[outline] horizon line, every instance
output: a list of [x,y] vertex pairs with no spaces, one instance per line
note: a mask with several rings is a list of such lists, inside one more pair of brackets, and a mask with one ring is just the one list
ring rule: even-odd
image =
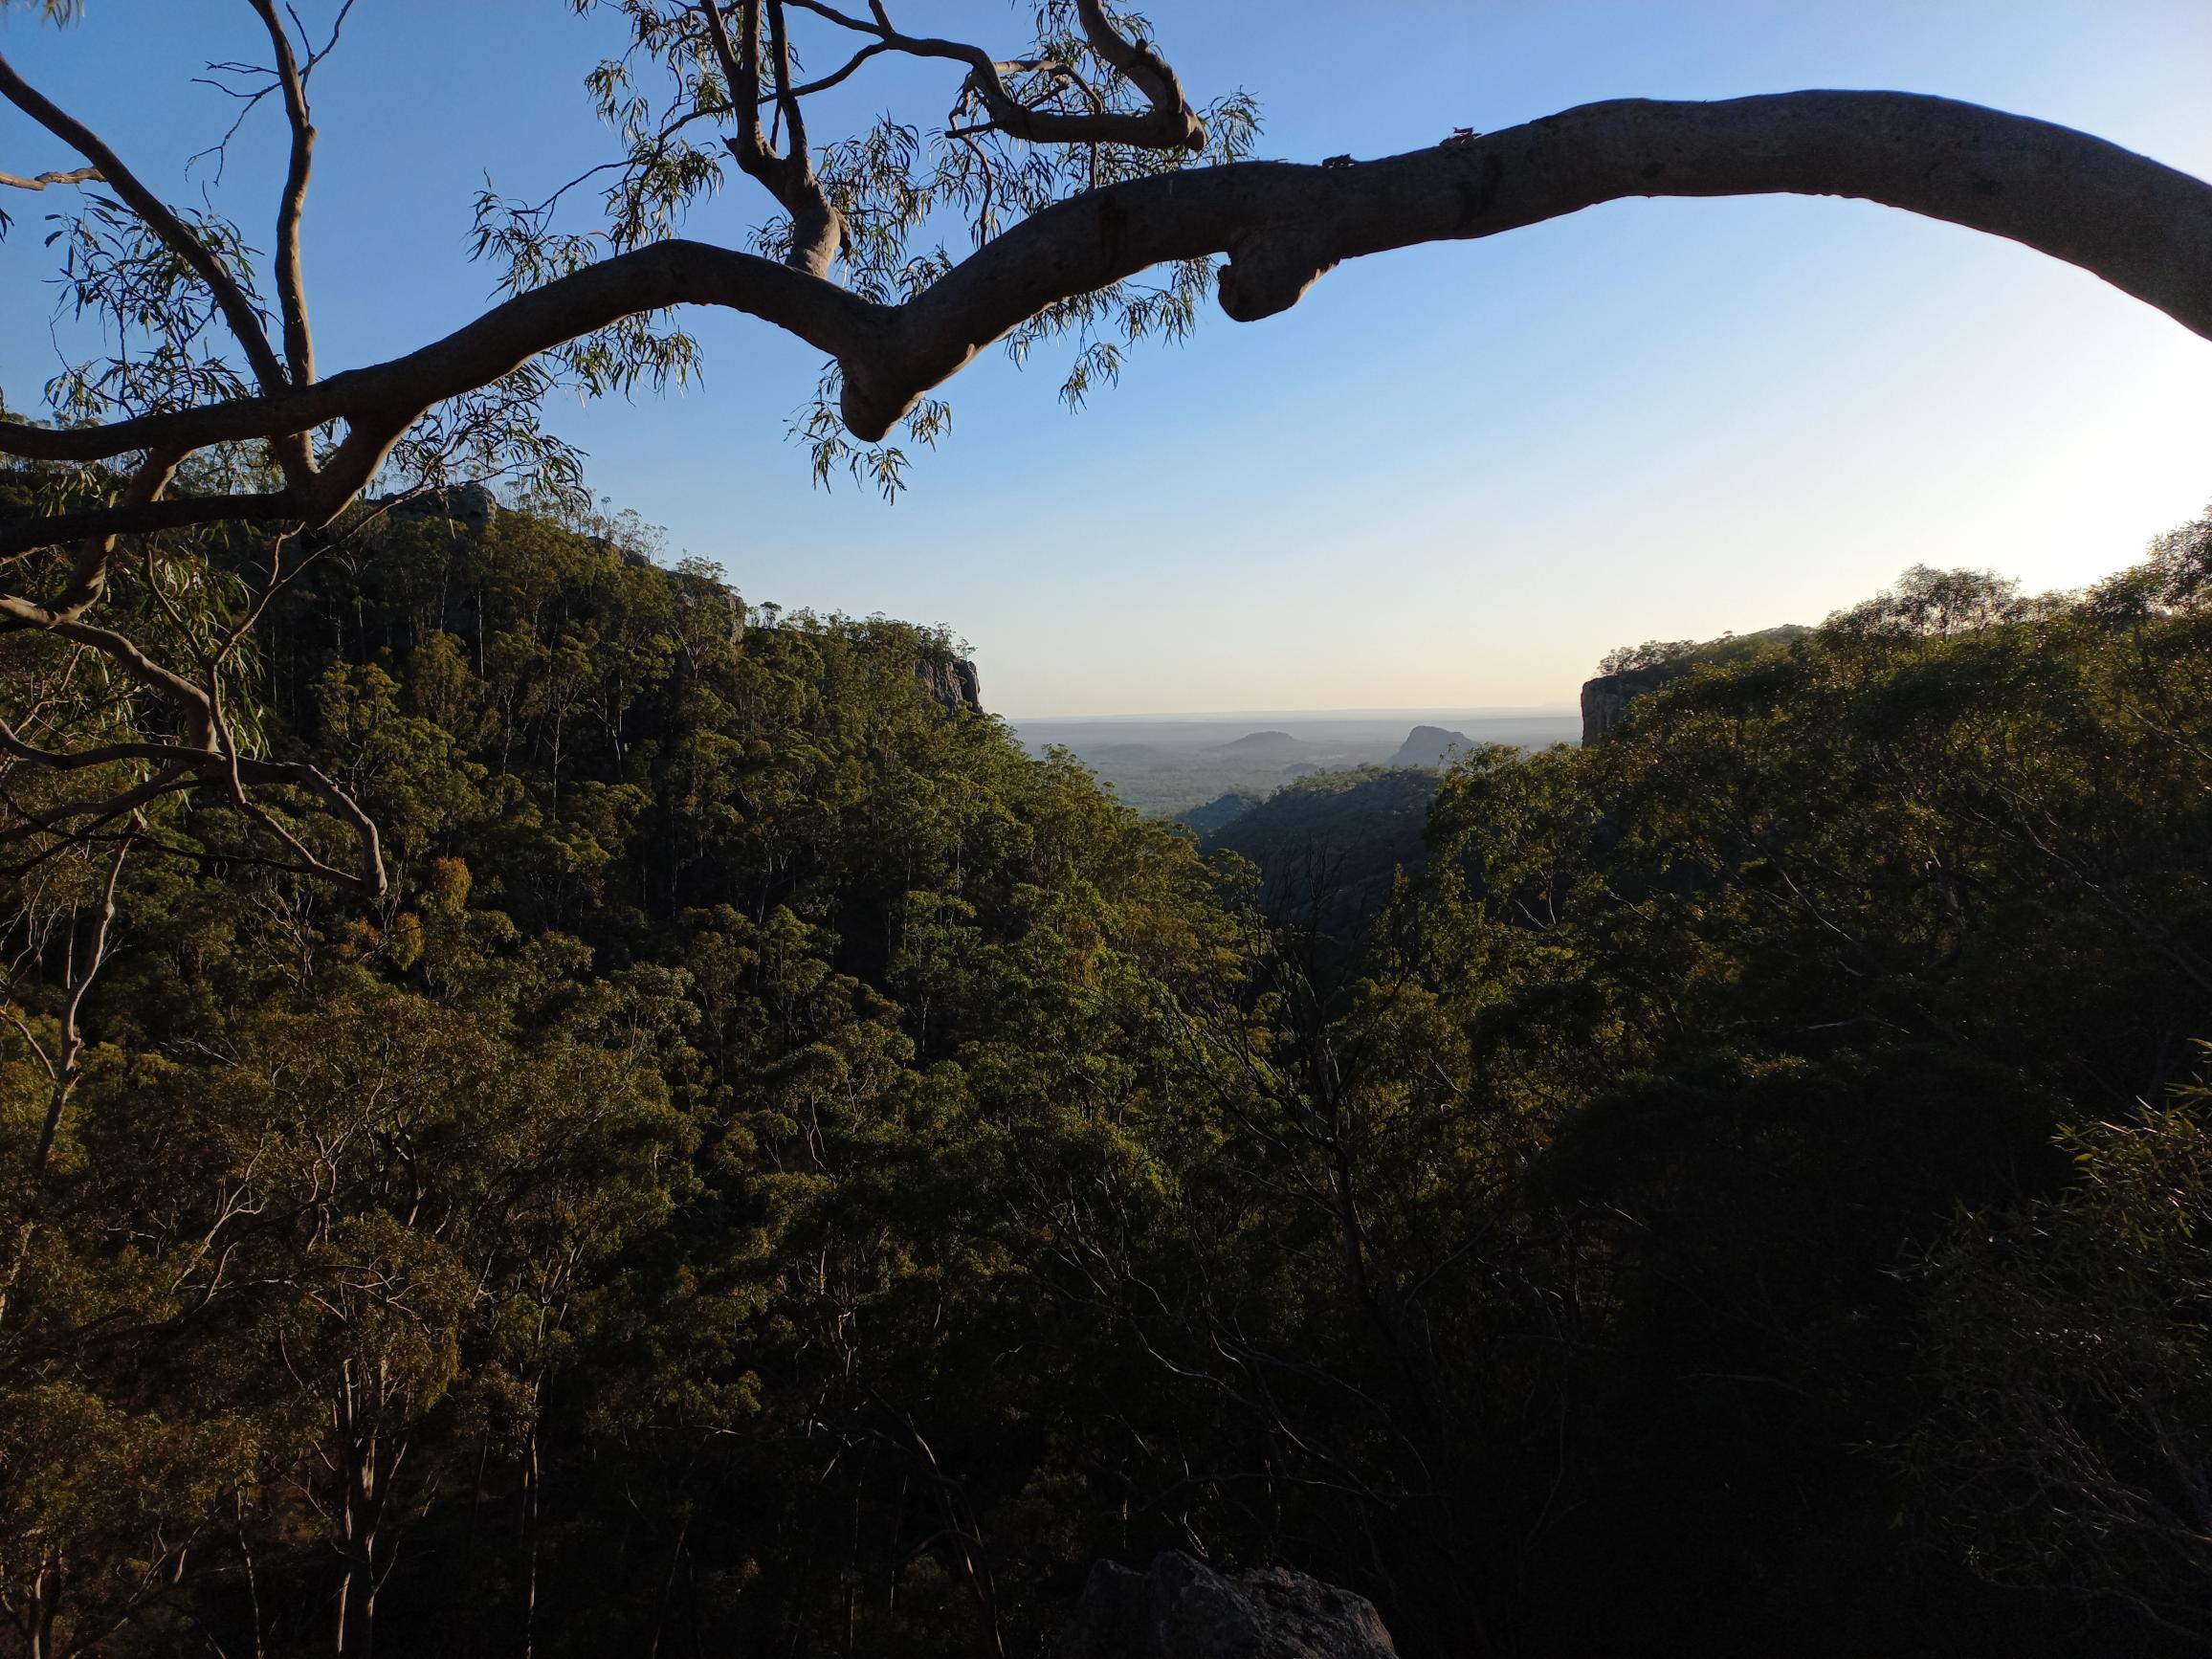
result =
[[1460,706],[1410,705],[1403,707],[1284,710],[1215,710],[1109,714],[1005,714],[999,717],[1012,722],[1147,721],[1252,719],[1302,719],[1421,716],[1461,719],[1496,719],[1521,717],[1580,717],[1580,706],[1561,704]]

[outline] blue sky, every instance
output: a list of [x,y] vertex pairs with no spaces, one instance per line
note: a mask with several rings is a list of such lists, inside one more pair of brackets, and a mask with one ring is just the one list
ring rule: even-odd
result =
[[[1253,709],[1564,705],[1608,646],[1818,619],[1919,562],[1993,566],[2038,587],[2078,585],[2116,567],[2212,499],[2212,345],[2086,275],[2010,245],[1859,203],[1775,200],[1625,203],[1480,243],[1411,250],[1338,269],[1290,314],[1244,326],[1212,314],[1186,346],[1148,349],[1079,415],[1056,404],[1054,365],[983,358],[950,387],[955,431],[895,506],[849,486],[824,495],[784,432],[820,366],[814,353],[746,319],[700,316],[707,379],[685,395],[555,410],[555,426],[588,450],[594,489],[668,528],[671,546],[719,562],[748,597],[947,624],[974,646],[990,707],[1018,716]],[[2200,0],[1866,0],[1321,4],[1154,0],[1149,14],[1196,98],[1245,86],[1263,101],[1265,156],[1378,155],[1613,96],[1717,97],[1813,86],[1890,87],[1957,96],[2067,122],[2212,176],[2212,7]],[[321,143],[305,250],[324,372],[410,348],[470,317],[491,277],[464,257],[471,194],[485,176],[514,194],[543,190],[608,153],[579,88],[608,35],[556,0],[362,0],[317,88]],[[208,59],[254,55],[244,0],[91,0],[84,26],[60,33],[0,9],[0,50],[174,195],[188,193],[180,159],[221,132],[228,105],[190,78]],[[0,264],[0,386],[21,407],[53,368],[36,197],[19,197]],[[274,202],[276,111],[264,111],[232,156],[218,200],[254,228]],[[848,108],[929,118],[950,101],[950,73],[931,66],[856,77]],[[901,23],[1017,47],[1021,21],[1009,5],[905,0]],[[0,111],[0,166],[22,173],[69,164],[50,139]],[[742,180],[695,219],[691,233],[737,242],[763,209]]]

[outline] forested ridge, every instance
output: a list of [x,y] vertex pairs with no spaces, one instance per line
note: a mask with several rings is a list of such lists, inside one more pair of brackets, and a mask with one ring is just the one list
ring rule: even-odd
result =
[[[759,615],[703,567],[657,568],[639,527],[532,511],[387,522],[292,578],[226,664],[246,750],[321,766],[377,824],[390,890],[372,901],[272,858],[276,827],[341,865],[346,828],[267,790],[265,826],[207,785],[7,867],[8,1022],[0,1041],[0,1637],[28,1654],[1038,1654],[1094,1562],[1178,1548],[1230,1565],[1278,1561],[1372,1595],[1407,1654],[2180,1654],[2212,1646],[2212,1271],[2202,1053],[2212,1005],[2212,524],[2083,596],[2028,602],[1992,579],[1929,572],[1772,652],[1691,668],[1590,750],[1482,750],[1448,771],[1428,820],[1427,869],[1398,879],[1357,940],[1267,898],[1255,869],[1118,806],[1071,757],[1027,758],[998,719],[934,699],[915,666],[953,654],[945,635],[882,620]],[[87,744],[149,715],[51,633],[6,637],[10,726]],[[107,605],[149,641],[188,635],[197,596],[118,564]],[[53,774],[6,763],[16,820],[40,812]]]

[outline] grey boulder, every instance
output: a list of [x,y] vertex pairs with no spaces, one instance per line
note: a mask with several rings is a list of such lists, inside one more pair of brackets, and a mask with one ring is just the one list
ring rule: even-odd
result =
[[1395,1648],[1373,1605],[1363,1598],[1286,1570],[1272,1567],[1225,1576],[1182,1553],[1161,1554],[1144,1574],[1104,1560],[1095,1565],[1056,1659],[1394,1659]]

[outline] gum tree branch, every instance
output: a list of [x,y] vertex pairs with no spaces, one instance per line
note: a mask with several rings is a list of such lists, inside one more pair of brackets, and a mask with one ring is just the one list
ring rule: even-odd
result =
[[28,810],[11,800],[6,802],[19,821],[0,830],[0,845],[9,845],[38,833],[52,837],[52,844],[32,857],[0,868],[0,875],[14,877],[74,846],[86,845],[100,836],[100,832],[118,818],[141,813],[144,807],[164,796],[198,786],[200,780],[193,771],[172,769],[110,798],[101,801],[75,803],[44,811]]
[[903,305],[877,305],[805,270],[680,238],[616,255],[504,302],[443,340],[407,356],[275,394],[63,431],[0,422],[0,453],[40,460],[98,460],[126,453],[279,436],[343,419],[349,434],[321,478],[271,495],[142,503],[63,515],[0,531],[0,555],[100,534],[235,519],[326,523],[360,489],[405,428],[434,405],[498,379],[536,355],[630,315],[687,304],[717,305],[761,317],[836,357],[845,373],[843,418],[853,434],[872,442],[982,349],[1040,310],[1165,261],[1228,254],[1218,298],[1230,318],[1249,321],[1288,309],[1320,275],[1346,259],[1425,242],[1478,239],[1622,198],[1789,193],[1862,198],[2012,239],[2090,271],[2212,340],[2212,185],[2076,130],[1958,101],[1901,93],[1810,91],[1708,103],[1623,100],[1593,104],[1504,131],[1370,162],[1330,167],[1248,162],[1155,175],[1079,193],[1005,231]]
[[796,270],[826,280],[843,243],[843,223],[813,168],[796,92],[791,84],[788,48],[781,0],[767,0],[771,66],[781,123],[786,128],[786,150],[777,151],[763,128],[760,107],[762,0],[739,0],[739,33],[733,40],[720,0],[702,0],[697,11],[725,80],[736,118],[736,134],[724,143],[741,170],[763,186],[792,220],[792,246],[785,262]]
[[[948,39],[908,35],[892,27],[885,6],[872,5],[872,20],[857,18],[820,0],[788,0],[792,4],[848,30],[874,36],[876,48],[914,56],[958,61],[968,68],[966,84],[989,120],[980,130],[997,130],[1018,140],[1039,144],[1120,144],[1141,148],[1199,151],[1206,145],[1206,128],[1187,102],[1179,79],[1157,53],[1122,38],[1094,0],[1078,8],[1088,39],[1099,57],[1125,75],[1148,99],[1147,110],[1072,113],[1030,109],[1016,99],[1003,78],[1006,67],[979,46]],[[871,54],[866,51],[820,85],[832,85],[849,75]]]
[[206,717],[204,695],[194,683],[151,659],[125,634],[64,615],[13,595],[0,594],[0,630],[38,629],[102,653],[141,686],[158,696],[186,707],[197,748],[192,753],[212,752],[212,735]]
[[252,364],[264,391],[281,390],[288,383],[285,371],[274,353],[255,310],[242,287],[198,235],[141,182],[102,140],[23,80],[4,55],[0,55],[0,96],[85,158],[103,181],[207,286]]
[[[81,544],[67,586],[53,609],[58,616],[74,621],[81,617],[104,593],[109,564],[116,550],[117,537],[111,533],[89,535]],[[176,451],[151,453],[122,491],[118,505],[131,507],[154,503],[170,481],[184,456]]]
[[1153,117],[1164,129],[1182,123],[1184,146],[1195,152],[1205,148],[1205,129],[1190,107],[1178,76],[1148,42],[1126,39],[1108,17],[1099,0],[1076,0],[1076,11],[1087,40],[1097,56],[1123,75],[1145,95]]
[[33,1182],[43,1182],[54,1144],[69,1100],[82,1075],[82,1057],[85,1042],[78,1023],[84,1001],[107,958],[110,936],[116,914],[116,893],[133,843],[126,835],[116,848],[94,921],[82,973],[77,972],[74,950],[70,966],[72,980],[61,1016],[61,1044],[53,1078],[54,1083],[33,1163]]
[[743,14],[747,43],[741,54],[733,41],[719,0],[703,0],[699,13],[706,27],[707,35],[722,74],[736,118],[737,137],[727,144],[742,170],[764,183],[770,183],[769,164],[778,159],[771,151],[760,121],[758,88],[758,6],[749,4]]
[[274,0],[249,0],[271,40],[290,134],[287,171],[279,201],[274,261],[287,366],[293,385],[306,386],[315,380],[314,354],[306,304],[300,249],[300,225],[310,180],[317,131],[311,120],[304,76]]
[[0,170],[0,185],[31,191],[42,191],[53,186],[65,186],[102,181],[100,170],[95,166],[65,171],[49,171],[33,176],[26,176]]
[[[867,354],[892,312],[836,285],[762,257],[695,241],[672,239],[614,256],[502,302],[464,327],[402,358],[336,375],[279,396],[245,399],[91,427],[55,430],[0,421],[0,453],[33,460],[97,460],[156,448],[193,449],[312,429],[337,419],[350,423],[349,442],[364,432],[386,435],[387,444],[430,407],[495,381],[539,353],[635,313],[682,304],[716,305],[760,317],[834,356]],[[333,514],[350,498],[319,501],[289,491],[231,498],[247,508],[235,514],[200,499],[161,502],[114,528],[147,531],[233,517],[262,520],[309,517],[309,509],[326,503]],[[44,535],[34,524],[0,528],[0,551],[53,544],[99,528],[99,515],[119,516],[121,508],[61,515],[43,523],[72,522],[62,536]]]
[[782,0],[765,0],[770,41],[771,71],[774,81],[779,116],[785,134],[786,155],[800,163],[811,177],[810,156],[803,112],[793,91],[791,77],[791,57]]
[[[69,807],[26,821],[25,827],[62,834],[66,821],[91,812],[104,821],[184,785],[217,785],[254,821],[278,839],[308,873],[351,886],[372,896],[383,894],[387,885],[379,832],[372,819],[343,787],[312,764],[244,757],[225,747],[204,747],[137,741],[108,743],[78,751],[51,750],[31,742],[0,720],[0,754],[61,774],[129,762],[163,766],[162,774],[109,801]],[[314,855],[286,829],[244,794],[248,786],[294,786],[316,798],[323,811],[346,826],[355,834],[360,865],[352,872],[338,870]]]
[[51,1056],[11,1006],[7,1013],[47,1073],[50,1084],[48,1100],[31,1168],[32,1190],[5,1277],[0,1279],[0,1322],[4,1320],[35,1239],[53,1149],[74,1092],[82,1077],[85,1042],[79,1024],[85,999],[108,959],[120,880],[137,836],[125,832],[115,848],[80,970],[74,916],[64,972],[65,999],[59,1019],[60,1042]]
[[[113,538],[124,534],[145,534],[219,522],[270,522],[299,519],[302,498],[286,491],[237,495],[173,498],[138,502],[124,500],[109,507],[78,509],[0,525],[0,557],[10,557],[73,541]],[[201,448],[199,442],[187,442],[178,448]]]
[[896,49],[890,41],[878,40],[861,48],[841,67],[828,75],[794,88],[791,95],[795,98],[804,98],[838,85],[854,74],[869,61]]

